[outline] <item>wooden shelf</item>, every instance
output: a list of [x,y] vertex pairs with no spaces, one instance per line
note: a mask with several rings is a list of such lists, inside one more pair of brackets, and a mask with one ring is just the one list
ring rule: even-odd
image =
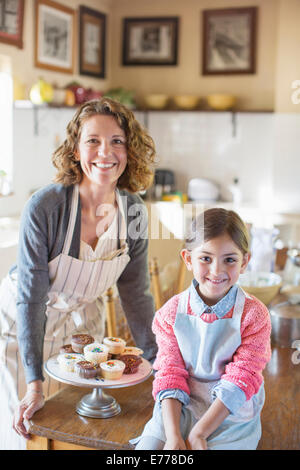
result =
[[[182,109],[176,108],[153,109],[140,107],[130,109],[134,112],[166,112],[201,112],[224,113],[224,112],[231,113],[272,113],[275,111],[271,109],[249,109],[251,110],[243,109],[215,110],[207,108]],[[50,103],[46,103],[39,105],[35,105],[29,100],[23,100],[19,101],[15,101],[14,104],[15,109],[71,109],[77,109],[80,105],[69,106],[61,104]]]

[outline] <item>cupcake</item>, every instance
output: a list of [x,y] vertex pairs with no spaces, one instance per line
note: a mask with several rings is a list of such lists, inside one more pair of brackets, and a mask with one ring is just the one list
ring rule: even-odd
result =
[[124,362],[125,365],[124,374],[133,374],[136,372],[137,372],[139,366],[142,362],[142,360],[139,356],[126,354],[124,355],[119,356],[119,360],[123,362]]
[[87,334],[75,334],[77,335],[72,335],[71,342],[71,346],[76,353],[83,353],[83,350],[85,346],[89,344],[94,342],[94,338],[91,336]]
[[60,369],[66,372],[74,372],[74,368],[75,364],[83,359],[83,355],[74,353],[72,354],[59,354],[57,358],[58,364],[59,362]]
[[123,339],[114,337],[105,337],[103,341],[104,345],[105,345],[108,347],[110,355],[111,354],[122,354],[125,348],[126,344],[126,343]]
[[94,364],[99,364],[103,362],[107,361],[108,351],[108,347],[100,343],[95,342],[90,344],[89,344],[84,347],[84,356],[86,360],[91,362]]
[[129,347],[125,347],[124,352],[123,350],[122,355],[133,355],[138,356],[142,355],[144,351],[141,349],[137,347],[131,346],[127,346]]
[[122,375],[125,368],[125,366],[124,362],[117,360],[109,360],[111,361],[102,362],[100,365],[102,375],[104,379],[112,380],[116,380],[121,378]]
[[101,374],[101,370],[98,364],[96,364],[96,365],[89,361],[81,360],[83,361],[76,362],[74,366],[74,372],[82,378],[90,379],[95,377]]
[[75,352],[72,348],[71,344],[66,344],[68,345],[65,345],[61,347],[59,352],[61,353],[59,354],[71,354]]

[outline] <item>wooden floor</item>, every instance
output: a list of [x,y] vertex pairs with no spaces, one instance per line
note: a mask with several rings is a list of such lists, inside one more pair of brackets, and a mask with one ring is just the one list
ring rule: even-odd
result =
[[271,360],[268,364],[264,372],[266,396],[265,404],[262,413],[262,436],[257,450],[300,450],[300,365],[293,364],[291,359],[292,353],[296,350],[289,348],[285,348],[273,347]]

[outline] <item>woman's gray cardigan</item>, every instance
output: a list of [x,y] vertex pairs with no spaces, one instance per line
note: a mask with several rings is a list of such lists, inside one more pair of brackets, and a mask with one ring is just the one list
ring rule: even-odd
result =
[[[43,359],[43,345],[46,321],[46,303],[50,284],[48,268],[48,263],[62,252],[69,219],[72,198],[73,186],[65,187],[59,184],[51,184],[33,194],[26,204],[22,215],[17,264],[11,269],[11,273],[17,270],[18,278],[17,303],[17,333],[20,353],[22,358],[27,383],[39,379],[43,379],[42,365]],[[129,248],[130,261],[118,280],[117,285],[122,305],[131,331],[136,344],[145,351],[144,357],[153,362],[156,352],[156,345],[154,336],[151,329],[154,312],[154,304],[150,289],[148,266],[148,235],[147,212],[142,200],[138,195],[120,191],[120,195],[127,206],[124,211],[127,223],[127,241]],[[73,257],[78,258],[80,246],[81,220],[80,197],[73,237],[69,253]]]

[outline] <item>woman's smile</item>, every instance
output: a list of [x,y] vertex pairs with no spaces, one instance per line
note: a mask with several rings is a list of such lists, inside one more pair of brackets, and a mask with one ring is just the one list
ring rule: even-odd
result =
[[103,115],[95,115],[87,119],[83,125],[77,151],[83,173],[83,179],[90,182],[114,188],[125,169],[127,164],[127,144],[125,132],[119,126],[114,117]]

